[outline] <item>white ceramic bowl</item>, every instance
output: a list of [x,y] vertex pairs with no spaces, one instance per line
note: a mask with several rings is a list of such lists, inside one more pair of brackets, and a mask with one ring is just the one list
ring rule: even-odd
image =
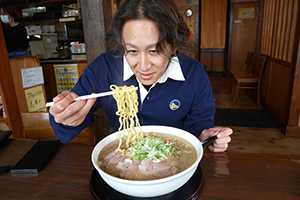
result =
[[203,148],[201,143],[198,138],[191,134],[186,131],[177,128],[162,126],[142,126],[142,130],[147,133],[153,132],[160,133],[164,133],[174,135],[183,138],[191,143],[195,148],[197,152],[197,159],[195,163],[187,169],[179,173],[169,177],[160,179],[144,181],[139,181],[127,180],[119,178],[112,176],[101,170],[97,163],[99,153],[103,148],[105,146],[119,137],[119,132],[113,133],[106,137],[97,144],[94,148],[91,156],[92,162],[95,168],[106,183],[116,190],[127,195],[138,197],[153,197],[162,195],[167,194],[179,188],[185,184],[189,180],[196,170],[203,155]]

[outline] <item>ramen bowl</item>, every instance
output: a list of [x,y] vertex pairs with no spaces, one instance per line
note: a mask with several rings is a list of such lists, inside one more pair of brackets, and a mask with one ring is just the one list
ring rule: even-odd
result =
[[153,180],[140,181],[136,180],[127,180],[115,177],[101,170],[97,163],[99,154],[104,147],[113,141],[117,140],[119,137],[119,132],[113,133],[101,140],[94,148],[91,156],[92,162],[94,167],[102,178],[109,186],[118,191],[124,194],[136,197],[154,197],[164,195],[174,191],[184,185],[192,176],[196,170],[203,155],[203,147],[201,143],[198,138],[186,131],[177,128],[162,126],[141,126],[143,132],[148,133],[153,132],[158,133],[162,133],[176,136],[188,141],[195,147],[197,154],[197,159],[190,167],[183,171],[177,174],[164,178]]

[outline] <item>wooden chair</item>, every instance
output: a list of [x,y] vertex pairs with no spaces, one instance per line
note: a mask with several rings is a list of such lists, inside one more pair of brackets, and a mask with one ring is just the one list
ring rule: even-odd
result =
[[251,57],[251,60],[248,67],[247,66],[247,70],[237,70],[232,73],[231,74],[231,95],[234,100],[235,88],[235,82],[236,82],[234,77],[244,75],[246,76],[247,75],[253,76],[252,75],[254,72],[255,66],[256,68],[257,63],[256,63],[259,56],[259,54],[253,53]]
[[260,86],[262,74],[266,59],[266,57],[257,54],[253,59],[251,63],[253,70],[251,73],[246,73],[234,74],[233,79],[234,77],[234,85],[232,90],[233,92],[233,99],[234,105],[236,104],[240,88],[241,89],[256,90],[257,92],[257,101],[259,108],[260,106]]
[[[22,113],[22,119],[24,134],[24,138],[27,139],[34,139],[38,140],[47,139],[57,139],[50,125],[49,120],[49,114],[46,112],[33,112],[29,113]],[[90,125],[92,126],[87,127],[77,136],[69,143],[78,143],[91,144],[95,144],[95,124]]]
[[229,72],[229,84],[228,88],[230,92],[232,89],[233,84],[234,80],[234,75],[239,74],[252,73],[253,69],[251,64],[253,59],[253,58],[257,55],[252,52],[248,52],[245,60],[245,63],[247,67],[246,69],[230,69]]

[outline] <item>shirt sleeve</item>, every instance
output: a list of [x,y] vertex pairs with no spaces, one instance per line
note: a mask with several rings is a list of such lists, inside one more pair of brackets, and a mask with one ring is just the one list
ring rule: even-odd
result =
[[198,80],[202,80],[195,84],[196,86],[194,87],[195,93],[194,99],[190,110],[188,113],[184,122],[184,129],[185,129],[192,133],[196,136],[199,137],[203,130],[208,129],[214,127],[214,122],[213,118],[215,113],[215,108],[214,99],[210,82],[209,78],[206,72],[203,70],[204,72],[201,77],[200,76]]
[[61,124],[56,123],[53,116],[49,113],[49,118],[50,124],[54,132],[58,139],[60,139],[62,143],[66,143],[71,141],[73,139],[78,135],[80,134],[82,130],[93,123],[93,117],[94,117],[93,113],[89,112],[86,118],[82,124],[78,126],[72,127],[74,126],[68,126]]
[[[56,123],[53,116],[49,113],[49,118],[50,124],[55,134],[61,141],[61,142],[66,143],[70,141],[75,138],[78,134],[80,134],[83,129],[91,125],[94,121],[94,112],[100,107],[99,102],[99,100],[97,100],[89,112],[82,124],[78,126],[68,126],[61,124]],[[93,76],[93,72],[91,69],[96,65],[95,62],[94,62],[86,68],[84,74],[80,76],[80,77],[74,88],[71,90],[74,92],[78,95],[84,95],[93,93],[96,90],[94,86],[97,85],[95,81],[95,77]]]

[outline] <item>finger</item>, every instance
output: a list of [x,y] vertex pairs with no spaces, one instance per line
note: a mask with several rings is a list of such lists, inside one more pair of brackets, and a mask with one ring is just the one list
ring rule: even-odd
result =
[[207,130],[203,130],[201,134],[199,136],[200,141],[203,141],[209,138],[210,137],[211,137],[217,134],[218,132],[219,131],[215,131],[210,129],[205,129]]
[[[85,100],[82,100],[78,101],[72,102],[66,106],[63,110],[55,115],[55,120],[57,123],[61,123],[65,125],[70,125],[76,120],[82,116],[78,116],[78,111],[84,107],[86,103],[86,101]],[[54,107],[58,109],[60,109],[61,105],[55,105]],[[60,104],[59,102],[58,104]],[[52,106],[51,108],[52,110]]]
[[58,97],[59,98],[63,98],[59,100],[61,101],[55,102],[56,103],[52,106],[56,109],[61,112],[62,111],[66,109],[70,104],[74,102],[74,101],[77,97],[77,95],[75,93],[71,92],[67,93],[65,93]]
[[217,140],[214,141],[214,144],[221,145],[222,144],[226,144],[230,142],[231,141],[231,137],[229,136],[225,136],[227,137],[222,137],[217,139]]
[[77,96],[74,92],[67,91],[63,91],[63,92],[59,94],[55,97],[53,98],[53,102],[57,103],[58,102],[62,100],[68,95],[72,93],[74,94],[72,95],[75,95],[74,97]]
[[96,100],[96,98],[94,98],[86,101],[84,100],[77,101],[76,104],[74,103],[69,106],[66,110],[66,111],[62,117],[67,117],[61,120],[64,125],[74,126],[77,126],[81,124],[85,119],[91,108],[94,104]]
[[208,146],[209,150],[213,152],[223,152],[227,150],[228,146],[227,142],[226,144],[216,145],[215,143],[213,144]]
[[219,131],[219,132],[223,131],[227,131],[231,130],[232,132],[232,129],[228,127],[214,127],[209,129],[210,130]]
[[223,128],[222,128],[218,130],[217,137],[220,138],[226,137],[230,136],[233,132],[234,131],[230,128],[227,127]]
[[[96,98],[92,98],[94,99],[82,100],[80,101],[84,102],[84,104],[80,110],[77,110],[77,112],[73,114],[77,116],[77,118],[82,119],[83,119],[82,121],[84,120],[86,116],[89,112],[91,108],[94,104],[96,100]],[[74,119],[77,121],[79,120]]]
[[86,102],[86,104],[84,108],[85,109],[89,112],[89,111],[94,104],[97,99],[98,98],[91,98],[93,99],[88,99]]
[[219,152],[224,151],[228,148],[228,144],[231,140],[230,136],[226,136],[226,137],[219,139],[215,140],[213,144],[210,145],[209,149],[213,150],[215,152]]

